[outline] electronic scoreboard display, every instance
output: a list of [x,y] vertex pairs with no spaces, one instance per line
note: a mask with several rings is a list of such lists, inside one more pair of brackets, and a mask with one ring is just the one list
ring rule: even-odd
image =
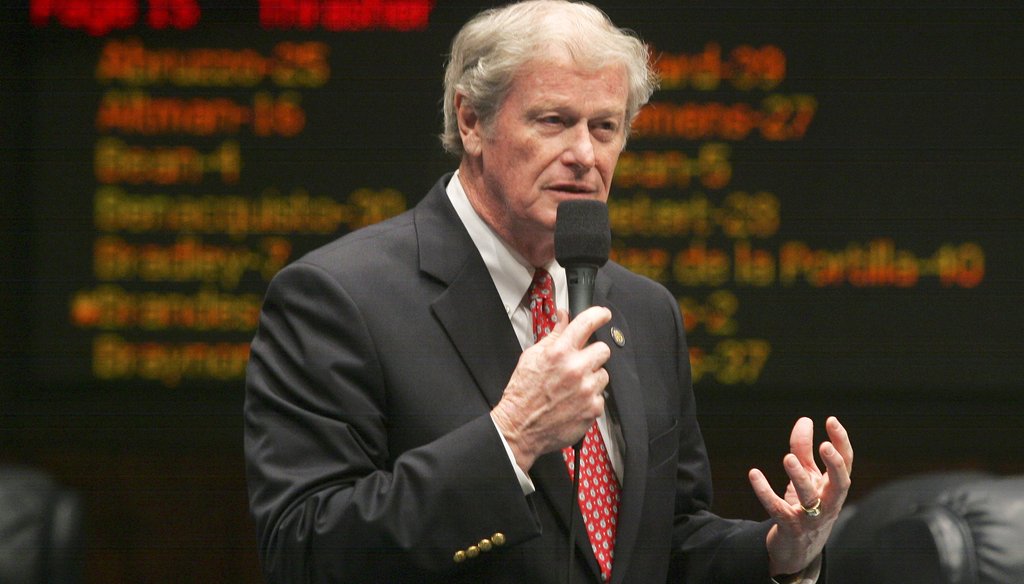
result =
[[[1024,214],[1022,10],[1006,3],[889,5],[800,2],[777,7],[748,3],[597,2],[619,25],[636,30],[651,47],[662,86],[639,116],[618,165],[609,205],[614,260],[665,285],[678,298],[687,331],[695,388],[769,391],[1013,390],[1024,380]],[[220,4],[199,0],[36,0],[11,10],[6,23],[19,58],[4,60],[5,116],[22,116],[19,135],[4,136],[6,157],[20,169],[8,183],[31,271],[25,310],[25,382],[42,386],[120,387],[159,392],[183,388],[239,392],[265,286],[282,266],[331,239],[412,208],[439,176],[458,165],[439,147],[441,79],[447,45],[460,23],[487,4],[425,0],[255,0]]]

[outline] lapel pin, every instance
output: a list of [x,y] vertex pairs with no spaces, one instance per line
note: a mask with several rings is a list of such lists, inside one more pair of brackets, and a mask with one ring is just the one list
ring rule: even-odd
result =
[[620,347],[624,347],[626,340],[624,335],[620,329],[616,327],[611,327],[610,332],[612,339],[616,345]]

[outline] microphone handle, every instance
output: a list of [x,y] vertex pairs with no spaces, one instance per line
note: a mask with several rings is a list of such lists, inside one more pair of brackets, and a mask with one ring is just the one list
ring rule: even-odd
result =
[[594,288],[598,266],[594,264],[576,264],[565,267],[568,285],[568,295],[570,319],[574,318],[579,314],[593,305]]
[[[585,310],[593,305],[593,299],[596,277],[599,266],[595,264],[574,264],[565,267],[568,285],[569,312],[571,320]],[[583,441],[583,437],[573,446],[578,453]]]

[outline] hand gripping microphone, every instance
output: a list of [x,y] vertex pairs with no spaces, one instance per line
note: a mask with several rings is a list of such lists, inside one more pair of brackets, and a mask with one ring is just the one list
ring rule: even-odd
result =
[[[607,262],[610,250],[610,232],[607,206],[603,202],[585,199],[563,201],[557,208],[554,242],[556,260],[565,270],[567,276],[570,318],[574,318],[593,304],[594,288],[598,269]],[[572,584],[577,510],[577,504],[580,476],[580,451],[583,438],[573,446],[575,464],[572,480],[572,494],[568,543],[567,584]]]
[[597,270],[607,262],[610,249],[610,232],[607,205],[601,201],[585,199],[563,201],[557,208],[554,242],[556,260],[566,271],[568,283],[569,308],[570,318],[574,318],[592,305]]

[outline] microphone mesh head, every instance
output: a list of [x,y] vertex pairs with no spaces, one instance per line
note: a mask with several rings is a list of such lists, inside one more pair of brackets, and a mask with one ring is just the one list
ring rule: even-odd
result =
[[586,264],[601,266],[607,262],[610,250],[610,231],[607,205],[600,201],[585,199],[564,201],[558,205],[555,230],[555,253],[557,261],[563,266]]

